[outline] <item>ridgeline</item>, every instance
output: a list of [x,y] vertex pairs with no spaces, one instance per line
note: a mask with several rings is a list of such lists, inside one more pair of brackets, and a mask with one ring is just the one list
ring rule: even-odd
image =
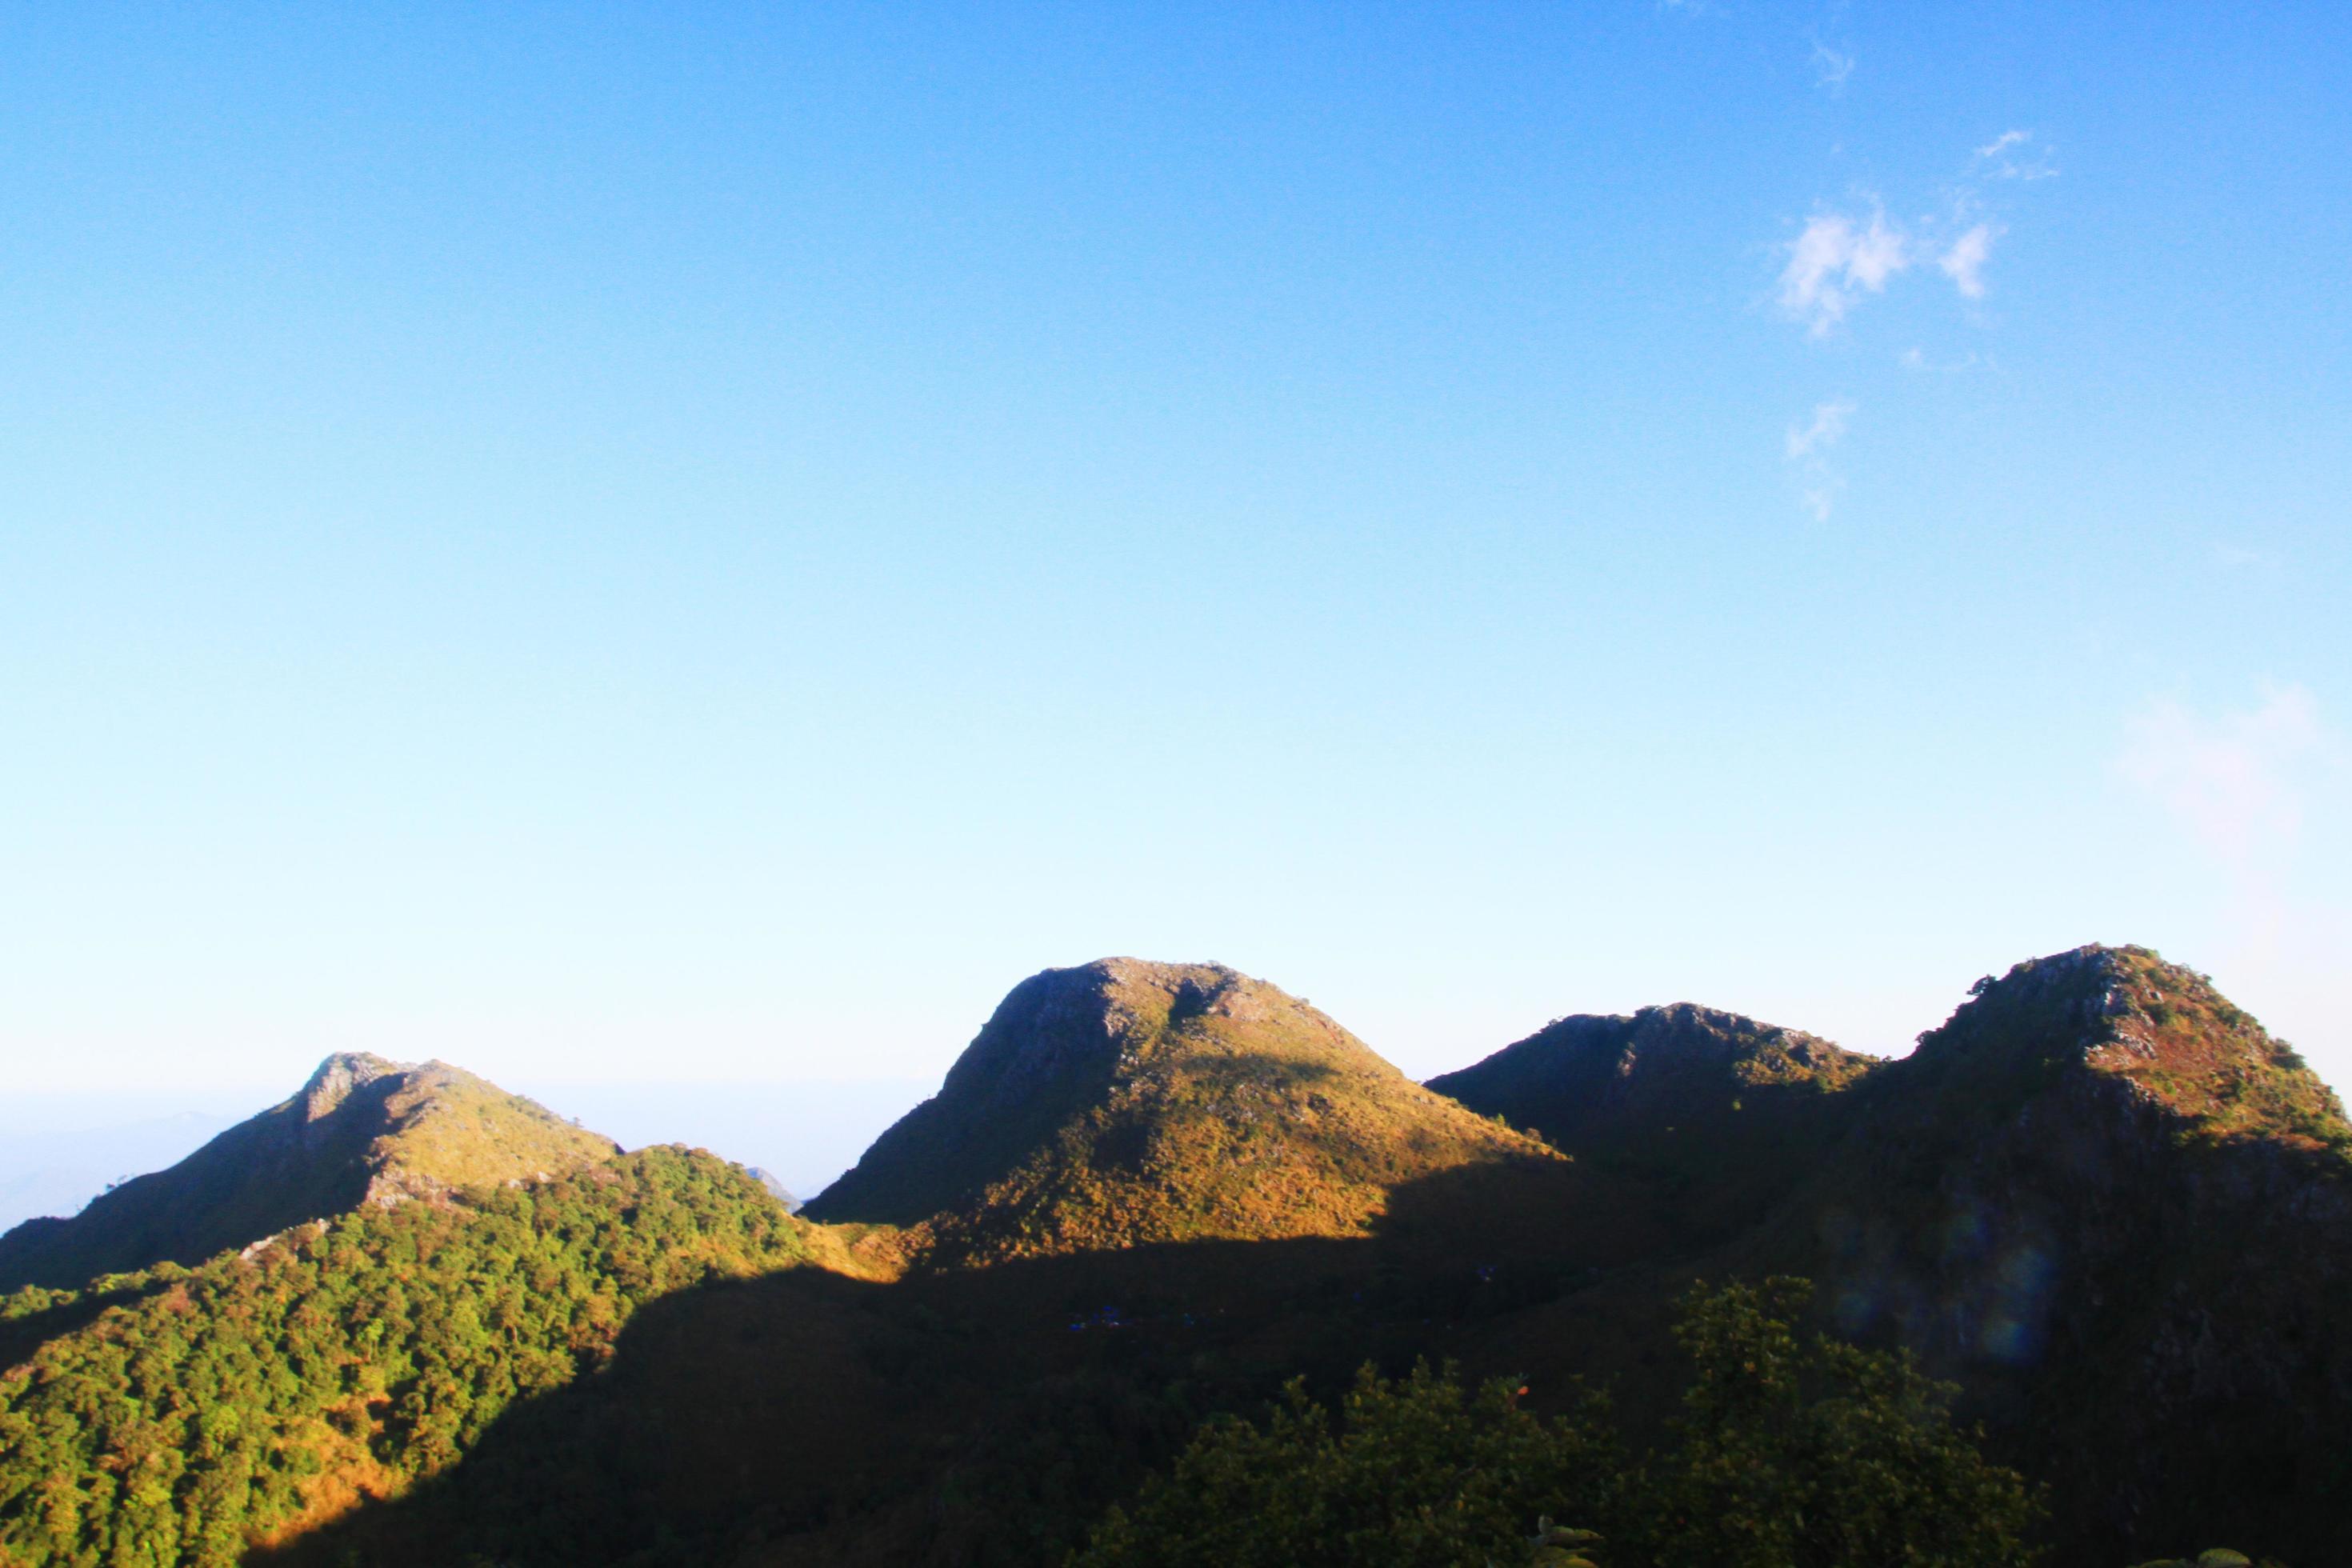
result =
[[[2308,1567],[2333,1561],[2352,1522],[2352,1125],[2307,1067],[2198,975],[2139,949],[2092,947],[2018,964],[1895,1061],[1691,1004],[1561,1020],[1463,1070],[1417,1086],[1307,1003],[1226,968],[1115,959],[1039,973],[1011,992],[942,1082],[798,1217],[753,1173],[693,1151],[630,1154],[452,1068],[332,1058],[301,1091],[173,1168],[0,1241],[12,1294],[0,1312],[0,1564],[817,1563],[1024,1564],[1062,1560],[1153,1469],[1225,1440],[1192,1436],[1207,1417],[1255,1412],[1296,1374],[1311,1398],[1335,1400],[1366,1362],[1399,1374],[1424,1356],[1510,1377],[1496,1406],[1565,1420],[1584,1408],[1580,1378],[1614,1388],[1626,1442],[1687,1444],[1692,1346],[1668,1331],[1694,1284],[1804,1275],[1822,1366],[1937,1424],[1952,1379],[1960,1426],[1935,1428],[1937,1464],[2033,1512],[1970,1446],[2049,1486],[2044,1542],[2064,1563],[2125,1564],[2224,1540]],[[1881,1431],[1851,1404],[1806,1415],[1814,1436]],[[1706,1465],[1685,1458],[1674,1497],[1706,1507]],[[1346,1475],[1347,1449],[1264,1439]]]

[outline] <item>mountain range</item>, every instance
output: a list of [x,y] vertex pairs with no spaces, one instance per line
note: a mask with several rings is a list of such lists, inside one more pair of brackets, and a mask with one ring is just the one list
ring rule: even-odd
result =
[[[1808,1276],[1822,1326],[1952,1377],[1995,1453],[2048,1485],[2059,1561],[2119,1564],[2225,1539],[2304,1564],[2333,1562],[2352,1512],[2352,1325],[2336,1306],[2352,1279],[2352,1126],[2325,1084],[2201,976],[2138,948],[2088,947],[2017,964],[1893,1061],[1692,1004],[1561,1019],[1459,1071],[1417,1085],[1306,1002],[1223,966],[1112,959],[1035,974],[1011,991],[940,1084],[795,1216],[753,1173],[695,1151],[633,1154],[454,1068],[336,1056],[290,1099],[64,1221],[32,1221],[0,1240],[0,1562],[1022,1563],[1054,1560],[1209,1414],[1253,1408],[1293,1373],[1333,1388],[1359,1364],[1443,1356],[1524,1377],[1532,1405],[1566,1407],[1583,1379],[1611,1384],[1633,1432],[1663,1426],[1675,1352],[1664,1308],[1698,1279]],[[203,1409],[137,1369],[147,1344],[226,1369]]]

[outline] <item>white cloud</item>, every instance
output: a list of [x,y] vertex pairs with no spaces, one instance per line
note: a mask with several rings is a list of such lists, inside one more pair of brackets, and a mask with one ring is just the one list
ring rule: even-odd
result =
[[1815,84],[1834,94],[1840,91],[1857,64],[1856,56],[1833,49],[1816,39],[1811,58],[1815,75]]
[[1989,178],[2035,181],[2053,177],[2060,172],[2053,164],[2048,148],[2033,146],[2033,132],[2016,129],[2006,132],[1975,151],[1974,159],[1980,174]]
[[2336,751],[2310,692],[2300,687],[2265,684],[2256,707],[2208,719],[2170,700],[2153,702],[2133,720],[2119,766],[2125,777],[2152,798],[2224,863],[2238,868],[2293,846],[2301,834],[2308,777]]
[[1849,420],[1857,408],[1853,402],[1838,400],[1821,403],[1814,408],[1810,423],[1801,427],[1792,424],[1788,429],[1786,437],[1786,453],[1790,459],[1801,459],[1832,447],[1842,438]]
[[1819,212],[1788,247],[1788,258],[1780,280],[1780,302],[1787,314],[1808,322],[1811,336],[1823,336],[1842,320],[1862,295],[1882,293],[1889,279],[1910,268],[1913,258],[1907,236],[1874,211],[1865,226],[1843,213]]
[[[1969,173],[1950,193],[1941,213],[1919,216],[1911,225],[1890,221],[1874,196],[1867,216],[1818,206],[1796,237],[1777,247],[1783,262],[1777,283],[1777,301],[1784,314],[1806,324],[1810,337],[1823,338],[1844,321],[1864,298],[1886,292],[1892,279],[1927,262],[1950,279],[1963,300],[1984,299],[1990,252],[2008,231],[1996,212],[1989,216],[1975,181],[1986,178],[2041,179],[2057,173],[2028,131],[2012,130],[1973,150]],[[1853,67],[1853,58],[1815,41],[1815,61],[1824,85],[1834,87]],[[1926,368],[1917,355],[1906,360],[1911,368]]]
[[1982,272],[1988,260],[1992,241],[1998,231],[1989,223],[1979,223],[1960,236],[1937,261],[1937,268],[1952,279],[1962,297],[1972,300],[1982,298],[1985,292]]

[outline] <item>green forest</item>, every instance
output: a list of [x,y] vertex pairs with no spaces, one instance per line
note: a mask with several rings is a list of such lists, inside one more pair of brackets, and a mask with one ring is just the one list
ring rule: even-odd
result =
[[[354,1500],[353,1485],[389,1495],[456,1462],[509,1405],[593,1369],[646,1301],[716,1277],[774,1270],[807,1258],[802,1227],[743,1170],[704,1154],[654,1148],[543,1185],[483,1190],[465,1209],[411,1203],[315,1223],[246,1258],[229,1252],[191,1270],[173,1266],[93,1281],[85,1293],[26,1289],[0,1302],[0,1352],[31,1354],[0,1373],[0,1550],[15,1562],[86,1568],[234,1564],[254,1541]],[[47,1335],[96,1308],[97,1316],[79,1331]]]
[[1228,1418],[1207,1425],[1170,1470],[1150,1479],[1131,1509],[1114,1510],[1072,1568],[1402,1568],[1594,1557],[1622,1568],[2021,1568],[2032,1562],[2043,1503],[2020,1475],[1983,1458],[1974,1435],[1949,1421],[1953,1388],[1923,1377],[1906,1353],[1864,1351],[1796,1328],[1811,1287],[1787,1279],[1696,1292],[1685,1300],[1676,1333],[1695,1369],[1671,1442],[1658,1451],[1631,1456],[1600,1394],[1549,1420],[1521,1408],[1515,1381],[1499,1377],[1470,1391],[1451,1366],[1390,1380],[1366,1365],[1334,1418],[1296,1382],[1263,1425]]

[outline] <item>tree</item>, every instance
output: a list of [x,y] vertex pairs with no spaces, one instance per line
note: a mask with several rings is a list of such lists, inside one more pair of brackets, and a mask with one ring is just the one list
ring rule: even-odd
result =
[[1263,1426],[1227,1417],[1206,1424],[1167,1476],[1149,1481],[1131,1511],[1114,1510],[1072,1563],[1081,1568],[1439,1568],[1529,1562],[1528,1529],[1539,1509],[1570,1516],[1605,1506],[1620,1470],[1597,1404],[1564,1419],[1544,1420],[1518,1406],[1516,1382],[1501,1378],[1467,1392],[1451,1365],[1434,1371],[1425,1362],[1402,1379],[1386,1380],[1368,1364],[1344,1400],[1337,1436],[1328,1413],[1294,1379]]
[[1792,1324],[1811,1294],[1807,1281],[1782,1278],[1690,1293],[1675,1334],[1696,1365],[1677,1443],[1647,1478],[1640,1517],[1631,1521],[1654,1560],[1685,1568],[2003,1568],[2033,1561],[2027,1543],[2042,1512],[2040,1500],[2017,1473],[1984,1459],[1977,1433],[1954,1426],[1948,1407],[1957,1389],[1922,1375],[1907,1352],[1868,1351],[1821,1335],[1800,1335]]
[[1468,1394],[1451,1365],[1389,1381],[1365,1366],[1334,1422],[1295,1380],[1263,1426],[1224,1417],[1204,1426],[1169,1472],[1146,1483],[1131,1511],[1113,1510],[1072,1568],[1276,1568],[1282,1564],[1434,1568],[1571,1561],[1587,1552],[1622,1568],[2024,1568],[2042,1505],[2020,1476],[1982,1458],[1974,1433],[1952,1426],[1949,1387],[1924,1377],[1906,1353],[1867,1351],[1795,1329],[1810,1288],[1797,1279],[1693,1291],[1675,1331],[1695,1367],[1675,1442],[1638,1467],[1624,1466],[1601,1402],[1590,1398],[1570,1417],[1547,1422],[1518,1406],[1514,1380],[1495,1380]]

